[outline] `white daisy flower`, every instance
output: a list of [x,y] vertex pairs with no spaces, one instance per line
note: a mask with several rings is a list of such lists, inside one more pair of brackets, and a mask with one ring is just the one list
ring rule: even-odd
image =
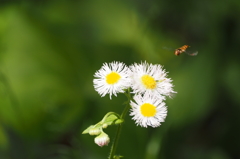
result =
[[116,97],[117,95],[117,93],[123,93],[124,91],[124,89],[128,88],[130,85],[130,81],[131,81],[128,74],[129,72],[129,68],[124,64],[120,62],[113,62],[108,64],[106,63],[104,63],[100,70],[97,71],[94,76],[97,78],[93,80],[95,90],[99,93],[102,97],[109,93],[110,95],[110,100],[113,93]]
[[136,124],[146,128],[149,126],[153,127],[157,127],[161,125],[161,122],[165,122],[164,121],[167,115],[167,109],[164,102],[163,101],[164,97],[163,96],[159,97],[147,93],[143,96],[140,94],[135,95],[133,98],[135,101],[136,102],[131,101],[130,103],[131,107],[132,107],[130,111],[131,111],[130,115],[134,117],[131,119],[135,120]]
[[145,62],[145,63],[131,65],[130,68],[132,72],[131,71],[132,85],[133,93],[139,93],[143,94],[146,92],[151,93],[157,96],[162,95],[170,96],[170,98],[172,94],[177,92],[172,91],[174,90],[173,89],[172,81],[170,78],[167,78],[167,71],[166,73],[164,69],[162,69],[162,66],[158,64],[155,65],[151,64],[150,65]]

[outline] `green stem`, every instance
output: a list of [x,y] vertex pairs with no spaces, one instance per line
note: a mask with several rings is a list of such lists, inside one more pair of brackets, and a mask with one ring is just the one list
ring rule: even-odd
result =
[[[120,123],[117,129],[117,132],[115,137],[115,141],[114,139],[110,152],[110,154],[108,159],[113,159],[114,155],[115,154],[118,143],[118,139],[119,140],[122,127],[122,123],[121,125]],[[121,115],[121,118],[123,121],[130,107],[130,101],[131,99],[130,90],[127,91],[129,92],[124,94],[127,96],[128,100],[126,103],[126,105]]]

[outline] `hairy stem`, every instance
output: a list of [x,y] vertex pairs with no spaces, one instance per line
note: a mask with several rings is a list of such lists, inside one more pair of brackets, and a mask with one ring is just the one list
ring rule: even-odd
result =
[[[109,159],[113,159],[115,153],[117,148],[118,143],[120,136],[121,131],[123,124],[119,124],[117,130],[116,137],[115,135],[115,140],[114,140],[112,145],[111,147],[110,154],[108,158]],[[126,94],[125,92],[126,97],[127,95],[128,101],[127,99],[126,105],[121,115],[121,118],[123,121],[130,107],[130,102],[131,98],[130,91],[129,89]]]

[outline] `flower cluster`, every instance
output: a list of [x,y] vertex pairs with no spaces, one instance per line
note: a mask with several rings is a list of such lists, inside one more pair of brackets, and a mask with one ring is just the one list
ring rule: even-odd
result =
[[149,64],[145,62],[138,64],[136,63],[128,67],[124,64],[120,62],[114,62],[107,64],[106,62],[101,69],[96,72],[94,76],[95,78],[93,81],[95,90],[103,97],[107,94],[110,94],[110,100],[112,95],[117,96],[117,93],[124,93],[126,89],[132,89],[131,93],[134,93],[133,100],[129,102],[131,106],[130,115],[134,117],[131,119],[135,120],[136,124],[145,127],[151,126],[152,127],[157,127],[161,125],[160,123],[164,121],[166,117],[167,113],[167,109],[164,102],[166,96],[170,97],[174,93],[173,89],[172,80],[169,78],[167,78],[167,72],[163,69],[161,65],[157,64]]

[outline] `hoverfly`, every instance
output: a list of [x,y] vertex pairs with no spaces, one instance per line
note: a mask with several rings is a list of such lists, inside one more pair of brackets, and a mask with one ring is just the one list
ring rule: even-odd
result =
[[190,47],[189,45],[183,45],[183,46],[175,50],[174,54],[177,56],[178,56],[182,53],[184,52],[191,56],[196,56],[198,53],[198,51],[192,52],[187,51],[186,49]]
[[185,53],[191,56],[196,56],[198,53],[198,51],[190,51],[186,49],[190,47],[189,45],[183,45],[182,47],[175,49],[171,49],[164,47],[165,48],[163,49],[174,50],[174,53],[177,57],[178,56],[183,53]]

